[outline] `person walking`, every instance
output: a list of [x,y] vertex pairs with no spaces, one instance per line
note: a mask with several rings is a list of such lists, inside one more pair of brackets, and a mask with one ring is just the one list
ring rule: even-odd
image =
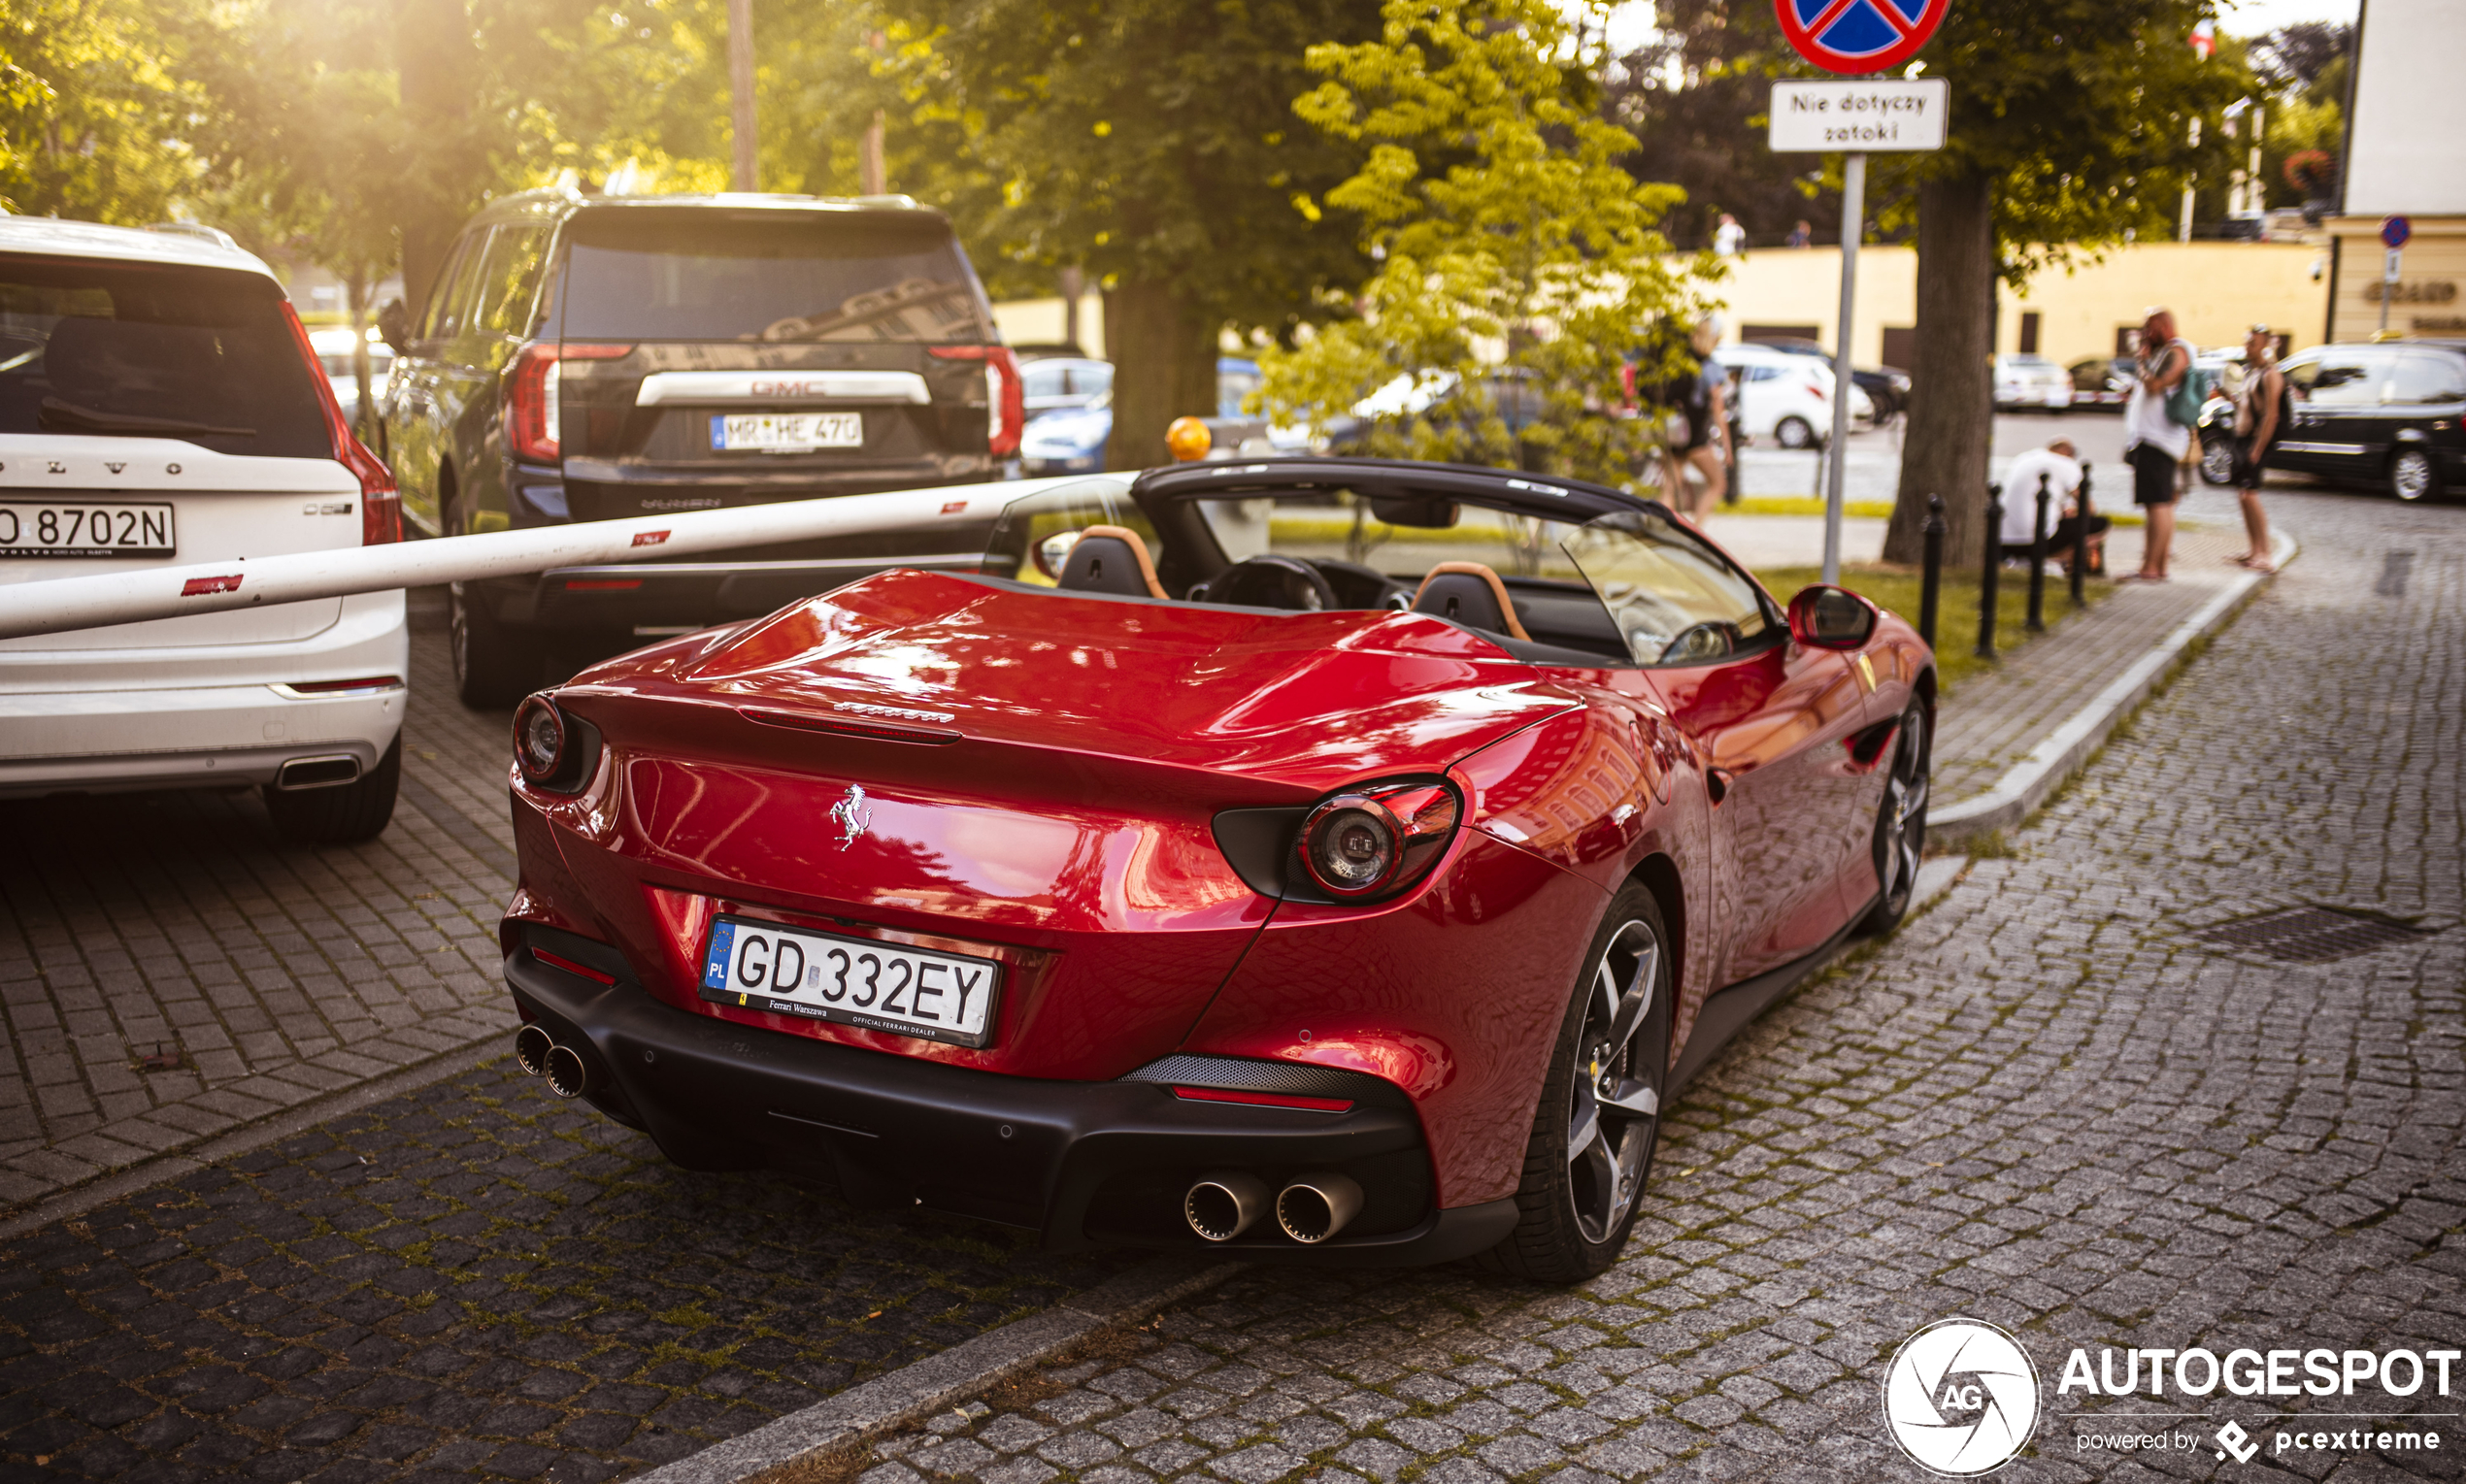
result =
[[2142,563],[2135,579],[2167,581],[2178,497],[2177,469],[2190,445],[2191,429],[2172,416],[2169,398],[2191,372],[2195,352],[2189,343],[2180,338],[2172,312],[2161,307],[2150,310],[2140,333],[2133,384],[2125,411],[2126,457],[2134,473],[2134,502],[2145,510],[2147,528]]
[[1689,345],[1699,366],[1681,405],[1687,423],[1687,443],[1682,458],[1702,477],[1700,489],[1686,480],[1683,468],[1671,471],[1683,515],[1697,526],[1725,494],[1730,454],[1727,405],[1729,388],[1726,371],[1715,357],[1725,326],[1719,314],[1708,314],[1695,327]]
[[2268,520],[2258,493],[2268,456],[2282,438],[2292,417],[2290,386],[2276,363],[2276,339],[2268,324],[2252,324],[2246,343],[2246,373],[2238,399],[2235,427],[2237,439],[2233,479],[2250,545],[2247,555],[2229,559],[2263,574],[2274,572]]
[[1732,214],[1722,213],[1718,218],[1718,223],[1714,234],[1714,249],[1718,256],[1726,258],[1742,256],[1746,247],[1747,232]]

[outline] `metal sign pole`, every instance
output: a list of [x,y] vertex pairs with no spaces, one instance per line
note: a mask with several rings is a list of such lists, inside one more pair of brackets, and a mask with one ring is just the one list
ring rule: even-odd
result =
[[1831,437],[1827,451],[1829,472],[1824,519],[1822,580],[1828,584],[1839,583],[1846,491],[1846,440],[1849,428],[1852,373],[1851,339],[1853,326],[1856,259],[1862,234],[1865,153],[1853,151],[1845,155],[1840,304],[1837,330]]

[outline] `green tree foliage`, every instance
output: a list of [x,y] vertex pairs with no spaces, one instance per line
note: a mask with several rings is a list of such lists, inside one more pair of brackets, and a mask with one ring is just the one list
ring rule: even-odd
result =
[[[1886,538],[1888,560],[1918,560],[1927,494],[1941,493],[1948,506],[1947,560],[1967,562],[1980,553],[1992,415],[1988,338],[1995,280],[2016,283],[2134,234],[2165,236],[2183,186],[2195,171],[2224,176],[2219,115],[2248,87],[2243,68],[2203,60],[2186,43],[2195,24],[2213,15],[2211,0],[1962,0],[1921,54],[1927,73],[1950,81],[1948,147],[1936,153],[1877,156],[1871,167],[1886,185],[1916,183],[1919,264],[1915,381],[1896,509]],[[2201,145],[2190,143],[2193,120],[2202,120]]]
[[1312,84],[1302,55],[1313,43],[1356,41],[1374,33],[1377,10],[1365,0],[884,0],[898,17],[901,71],[917,102],[967,138],[985,210],[974,222],[969,244],[980,255],[1052,268],[1081,265],[1105,289],[1108,346],[1117,365],[1110,464],[1131,468],[1164,461],[1163,431],[1174,415],[1213,412],[1218,334],[1226,326],[1282,336],[1321,312],[1323,291],[1356,283],[1366,267],[1349,228],[1312,220],[1296,210],[1352,173],[1358,149],[1297,125],[1290,102]]
[[0,203],[17,214],[57,214],[131,225],[165,219],[197,177],[197,162],[180,139],[183,124],[197,105],[195,89],[167,66],[157,39],[184,19],[177,0],[0,0]]
[[[1673,257],[1658,223],[1683,194],[1674,187],[1638,184],[1618,164],[1636,140],[1597,115],[1588,79],[1599,58],[1550,0],[1386,0],[1383,33],[1375,42],[1312,47],[1308,65],[1328,79],[1294,106],[1321,133],[1370,147],[1364,167],[1326,194],[1325,206],[1357,218],[1379,269],[1359,292],[1359,315],[1334,321],[1294,350],[1262,352],[1263,403],[1273,414],[1320,426],[1400,377],[1431,388],[1452,378],[1455,393],[1372,424],[1369,452],[1532,468],[1627,483],[1650,450],[1652,420],[1617,415],[1622,360],[1649,343],[1658,320],[1692,312],[1690,265]],[[1543,415],[1512,435],[1500,405],[1516,394],[1540,398]],[[1597,3],[1580,14],[1597,22],[1605,11]]]

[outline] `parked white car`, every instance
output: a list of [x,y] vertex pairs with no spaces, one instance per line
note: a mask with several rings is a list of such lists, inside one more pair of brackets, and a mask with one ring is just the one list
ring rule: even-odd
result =
[[[139,230],[14,215],[0,218],[0,583],[81,576],[319,550],[400,540],[398,493],[386,469],[350,434],[311,343],[266,264],[205,228]],[[370,838],[383,829],[395,804],[409,660],[404,595],[398,591],[229,610],[0,642],[0,797],[198,786],[258,785],[276,828],[296,841],[334,842]]]
[[[312,343],[347,423],[357,422],[357,380],[352,365],[352,332],[347,327],[325,327],[311,331]],[[394,357],[391,347],[383,343],[373,326],[364,332],[369,355],[372,397],[382,396]]]
[[[1733,383],[1739,399],[1741,432],[1750,441],[1770,440],[1786,448],[1809,449],[1829,437],[1833,419],[1834,371],[1820,360],[1750,344],[1722,346],[1713,357],[1726,371],[1735,373]],[[1851,384],[1850,408],[1852,420],[1872,422],[1875,409],[1865,392]]]
[[2070,371],[2045,355],[2032,352],[1999,353],[1994,359],[1994,406],[1999,410],[2031,409],[2068,411],[2073,404],[2075,387]]

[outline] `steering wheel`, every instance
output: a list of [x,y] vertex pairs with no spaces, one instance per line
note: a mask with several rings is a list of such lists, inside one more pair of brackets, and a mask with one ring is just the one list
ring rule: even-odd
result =
[[1671,664],[1720,659],[1736,651],[1741,636],[1736,625],[1724,621],[1714,620],[1696,623],[1680,632],[1665,645],[1656,663]]
[[1205,584],[1203,602],[1303,610],[1322,610],[1342,606],[1326,577],[1307,562],[1287,555],[1271,553],[1250,557],[1226,569]]

